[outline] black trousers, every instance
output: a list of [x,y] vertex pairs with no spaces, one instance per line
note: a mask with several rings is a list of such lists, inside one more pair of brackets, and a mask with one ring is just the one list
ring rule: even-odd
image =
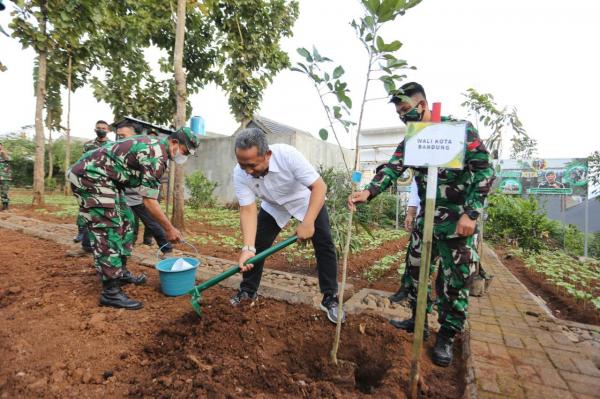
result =
[[[315,252],[319,284],[321,293],[326,294],[337,294],[338,289],[337,278],[337,258],[334,243],[331,234],[331,230],[327,210],[324,205],[315,221],[315,232],[312,241]],[[255,245],[258,254],[259,253],[270,247],[281,230],[272,216],[261,208],[258,215]],[[260,284],[264,264],[264,260],[256,263],[252,269],[243,273],[243,279],[239,289],[252,293],[256,292]]]
[[[152,235],[163,252],[167,252],[172,250],[172,246],[166,238],[166,234],[164,230],[160,224],[154,220],[145,207],[143,203],[139,205],[131,206],[131,208],[135,215],[144,225],[146,231],[151,231]],[[135,241],[137,241],[137,235],[139,227],[139,220],[136,224],[134,234],[136,238]]]

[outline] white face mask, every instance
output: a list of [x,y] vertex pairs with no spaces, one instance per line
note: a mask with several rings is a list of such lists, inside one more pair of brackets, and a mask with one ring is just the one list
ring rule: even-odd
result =
[[183,164],[187,161],[188,157],[189,156],[181,154],[178,150],[178,152],[173,158],[174,162],[178,164]]

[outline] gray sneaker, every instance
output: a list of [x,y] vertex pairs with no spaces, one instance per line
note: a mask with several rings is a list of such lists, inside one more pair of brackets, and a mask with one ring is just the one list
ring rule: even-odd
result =
[[243,302],[248,301],[252,303],[257,300],[257,294],[255,293],[250,293],[246,291],[240,290],[238,290],[236,294],[230,299],[230,304],[233,306],[237,306],[241,304]]
[[[321,309],[326,312],[328,320],[337,325],[338,315],[338,296],[330,294],[328,295],[324,295],[323,299],[320,306]],[[342,309],[342,324],[346,319],[346,314]]]

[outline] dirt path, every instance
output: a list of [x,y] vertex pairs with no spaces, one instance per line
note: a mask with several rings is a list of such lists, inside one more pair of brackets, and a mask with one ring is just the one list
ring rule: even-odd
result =
[[[146,286],[125,288],[133,297],[144,301],[144,310],[133,312],[97,307],[99,286],[90,258],[65,258],[65,246],[0,228],[0,348],[0,398],[23,397],[239,397],[288,398],[297,397],[403,397],[407,385],[411,342],[409,336],[398,332],[384,319],[367,315],[351,316],[343,331],[341,358],[358,365],[340,372],[328,365],[327,358],[334,326],[325,320],[323,313],[309,306],[293,305],[262,298],[256,306],[243,309],[232,308],[227,303],[230,290],[215,288],[207,292],[203,301],[203,316],[201,320],[192,311],[187,297],[166,298],[158,290],[158,275],[153,270],[133,264],[132,271],[150,273],[150,283]],[[425,396],[433,398],[460,398],[463,387],[461,368],[443,369],[433,366],[426,355],[423,366]],[[430,351],[433,340],[426,347]]]

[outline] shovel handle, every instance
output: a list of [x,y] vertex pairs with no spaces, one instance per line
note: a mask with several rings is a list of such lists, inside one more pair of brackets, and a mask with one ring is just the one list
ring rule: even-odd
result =
[[244,262],[244,264],[251,264],[262,261],[269,256],[296,242],[298,236],[292,236],[281,242],[263,251],[251,258]]
[[[191,294],[195,292],[197,294],[215,285],[237,273],[240,271],[239,265],[237,265],[228,269],[224,272],[194,287],[189,293]],[[250,264],[261,261],[272,254],[279,251],[297,241],[297,236],[293,236],[263,251],[248,260],[243,264]]]

